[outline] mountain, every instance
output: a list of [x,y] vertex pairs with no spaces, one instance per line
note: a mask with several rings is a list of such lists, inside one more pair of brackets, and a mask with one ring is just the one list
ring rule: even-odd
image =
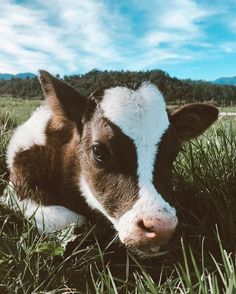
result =
[[232,77],[223,77],[219,78],[214,81],[212,82],[216,84],[227,85],[231,85],[236,86],[236,76]]
[[32,73],[28,72],[26,73],[11,74],[7,73],[0,73],[0,79],[5,80],[9,80],[13,78],[16,78],[23,79],[36,77],[36,75]]

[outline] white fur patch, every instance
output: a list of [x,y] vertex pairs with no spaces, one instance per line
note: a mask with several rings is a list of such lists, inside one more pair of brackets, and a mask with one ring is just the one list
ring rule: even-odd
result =
[[123,243],[127,237],[132,235],[132,232],[136,225],[138,219],[158,219],[162,220],[164,227],[165,225],[165,219],[171,219],[173,224],[177,224],[176,212],[175,208],[171,207],[168,202],[165,201],[152,184],[150,184],[146,187],[142,187],[139,192],[139,198],[130,210],[123,214],[119,220],[118,230],[120,239]]
[[166,105],[163,96],[155,86],[151,84],[144,84],[135,91],[124,87],[117,87],[106,90],[101,105],[102,108],[106,117],[115,124],[128,136],[134,141],[137,150],[139,183],[140,188],[148,183],[152,182],[152,177],[157,150],[157,146],[160,141],[162,136],[169,126],[168,116],[166,110]]
[[102,101],[101,106],[105,116],[116,125],[128,136],[132,139],[136,147],[137,154],[138,170],[139,198],[132,208],[119,219],[118,231],[122,242],[132,231],[136,218],[151,218],[168,215],[176,219],[176,211],[165,201],[152,184],[154,167],[157,152],[158,144],[161,140],[162,136],[169,127],[169,122],[164,99],[161,93],[154,85],[145,83],[136,90],[132,90],[124,87],[117,87],[106,90]]
[[1,202],[8,207],[15,210],[20,210],[27,219],[32,219],[35,223],[36,226],[40,232],[52,233],[56,231],[60,230],[74,223],[78,228],[79,227],[86,223],[85,217],[74,212],[62,206],[53,205],[47,206],[40,205],[33,201],[34,200],[28,199],[20,200],[11,187],[2,198],[1,196]]
[[46,126],[52,115],[51,110],[46,106],[41,106],[35,110],[30,118],[16,129],[10,141],[7,151],[7,161],[9,169],[12,170],[14,160],[16,153],[29,149],[32,145],[44,145],[46,140],[45,131]]

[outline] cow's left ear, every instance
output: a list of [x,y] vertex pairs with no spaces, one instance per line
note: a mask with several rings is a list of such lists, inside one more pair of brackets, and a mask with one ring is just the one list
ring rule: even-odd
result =
[[55,77],[46,71],[40,70],[40,74],[39,78],[45,97],[47,102],[54,114],[60,116],[65,117],[70,120],[76,122],[83,112],[86,106],[86,99],[74,88],[68,84],[66,82]]
[[208,104],[195,103],[193,104],[189,104],[176,108],[173,110],[168,111],[169,119],[172,126],[181,140],[188,140],[196,137],[203,133],[213,122],[217,120],[218,116],[218,110],[215,106]]

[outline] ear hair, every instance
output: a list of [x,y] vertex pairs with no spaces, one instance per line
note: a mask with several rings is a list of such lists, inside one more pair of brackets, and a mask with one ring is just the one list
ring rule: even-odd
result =
[[86,106],[86,98],[81,95],[78,91],[71,86],[65,82],[61,80],[54,77],[46,71],[40,70],[40,74],[39,79],[46,99],[50,107],[55,115],[63,116],[72,121],[76,122],[83,112]]
[[181,140],[188,140],[196,137],[202,134],[213,122],[217,120],[219,111],[216,107],[210,104],[196,103],[192,103],[194,104],[189,104],[175,108],[171,110],[167,110],[169,117],[170,122],[177,134]]

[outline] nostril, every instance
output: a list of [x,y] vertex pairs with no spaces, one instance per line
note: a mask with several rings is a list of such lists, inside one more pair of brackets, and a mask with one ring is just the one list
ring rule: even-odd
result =
[[175,230],[176,224],[177,226],[177,221],[174,221],[174,219],[164,219],[154,218],[156,219],[148,218],[141,218],[143,219],[138,219],[136,223],[136,227],[139,231],[139,234],[149,239],[158,239],[160,243],[164,244],[168,242],[171,238]]
[[145,233],[146,237],[151,238],[155,238],[156,236],[156,234],[155,229],[153,225],[146,225],[144,220],[143,219],[139,219],[141,220],[138,220],[137,225],[139,229],[141,229],[142,232]]
[[143,230],[143,231],[150,232],[154,232],[154,227],[152,226],[145,226],[144,222],[141,218],[137,223],[137,226]]

